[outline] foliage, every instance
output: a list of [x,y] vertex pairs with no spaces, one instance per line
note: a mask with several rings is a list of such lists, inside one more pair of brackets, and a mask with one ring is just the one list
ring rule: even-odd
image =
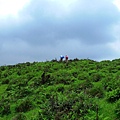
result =
[[95,87],[93,87],[87,92],[91,95],[89,96],[101,98],[104,96],[104,92],[103,88],[102,88],[99,86]]
[[115,112],[116,116],[118,117],[116,118],[120,118],[120,100],[119,100],[116,105]]
[[118,88],[116,89],[111,91],[107,93],[107,100],[110,102],[114,102],[120,99],[120,88]]
[[25,112],[29,111],[33,108],[33,104],[29,99],[25,99],[25,100],[20,101],[17,105],[15,109],[16,112]]
[[12,120],[27,120],[26,116],[22,113],[18,113],[17,115],[12,118]]
[[5,115],[9,115],[11,112],[10,108],[10,104],[4,104],[0,103],[0,110],[1,116]]
[[75,58],[77,59],[69,60],[66,64],[65,60],[61,62],[56,59],[50,61],[42,62],[35,62],[31,63],[29,62],[23,63],[19,63],[15,65],[1,66],[0,69],[0,119],[23,120],[83,120],[112,120],[119,119],[120,117],[120,71],[119,73],[120,67],[120,59],[116,59],[111,61],[110,60],[106,60],[98,62],[93,60],[87,59],[81,59]]

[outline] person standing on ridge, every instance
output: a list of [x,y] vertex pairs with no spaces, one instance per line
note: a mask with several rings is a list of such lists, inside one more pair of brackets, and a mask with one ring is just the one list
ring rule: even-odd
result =
[[60,61],[63,61],[64,57],[62,54],[60,57]]
[[65,57],[65,61],[68,62],[68,56],[66,55]]

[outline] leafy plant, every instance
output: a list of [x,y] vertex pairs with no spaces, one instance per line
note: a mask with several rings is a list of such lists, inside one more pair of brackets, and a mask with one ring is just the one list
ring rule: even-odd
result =
[[120,100],[119,100],[116,105],[115,109],[115,113],[118,119],[120,118]]
[[114,102],[120,99],[120,88],[118,88],[114,90],[107,93],[107,100],[110,102]]
[[16,106],[15,111],[18,112],[26,112],[31,110],[32,108],[33,110],[33,102],[32,102],[28,99],[26,99],[22,101]]
[[104,96],[104,90],[100,87],[93,87],[87,92],[91,95],[89,96],[101,98]]
[[7,115],[9,115],[11,112],[10,108],[10,104],[0,104],[0,112],[2,116]]
[[12,118],[12,120],[27,120],[27,117],[22,113],[18,113],[17,115]]

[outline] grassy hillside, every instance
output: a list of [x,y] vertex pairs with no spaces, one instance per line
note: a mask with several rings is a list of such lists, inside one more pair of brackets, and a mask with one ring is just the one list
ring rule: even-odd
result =
[[108,60],[99,62],[93,60],[87,59],[78,60],[77,58],[73,60],[69,60],[68,63],[63,62],[59,62],[55,60],[44,62],[24,63],[20,63],[15,65],[1,66],[0,69],[0,120],[120,120],[120,59],[116,59],[111,61]]

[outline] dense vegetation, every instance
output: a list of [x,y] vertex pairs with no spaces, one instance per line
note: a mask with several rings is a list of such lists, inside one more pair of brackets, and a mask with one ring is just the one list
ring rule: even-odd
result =
[[69,60],[68,63],[64,62],[59,62],[55,60],[43,62],[35,62],[31,63],[29,62],[25,63],[21,63],[14,65],[1,66],[0,69],[0,120],[120,120],[120,59],[116,59],[111,61],[110,60],[106,60],[98,62],[93,60],[87,59],[75,59],[73,60]]

